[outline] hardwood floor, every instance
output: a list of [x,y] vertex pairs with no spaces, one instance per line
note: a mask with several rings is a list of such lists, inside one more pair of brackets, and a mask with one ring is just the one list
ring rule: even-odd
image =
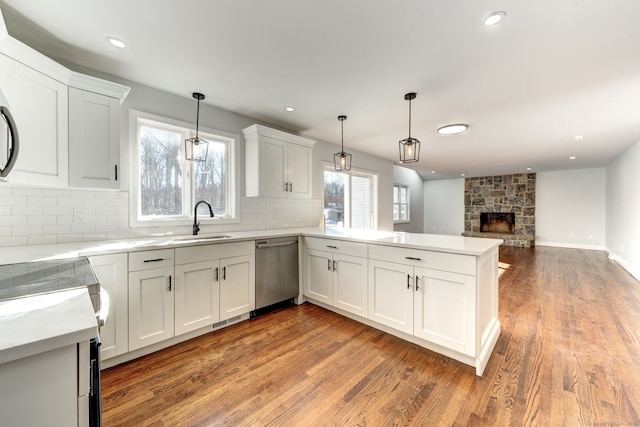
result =
[[475,369],[308,303],[244,322],[107,370],[102,373],[104,426],[402,426],[595,426],[640,425],[640,283],[600,251],[539,247],[532,249],[501,247],[500,318],[503,330],[482,378],[475,377]]

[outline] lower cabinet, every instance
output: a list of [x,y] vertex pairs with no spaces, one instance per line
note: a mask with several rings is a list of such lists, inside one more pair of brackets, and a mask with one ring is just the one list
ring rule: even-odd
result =
[[176,249],[175,272],[175,331],[176,335],[184,333],[247,313],[255,309],[255,249],[253,241],[187,247]]
[[376,260],[369,260],[369,308],[368,315],[369,319],[409,334],[413,334],[413,267],[405,265]]
[[176,335],[188,332],[220,321],[219,298],[219,269],[218,260],[175,265],[176,284],[175,301],[175,331]]
[[159,250],[129,253],[129,351],[159,342],[174,336],[175,327],[174,322],[174,249]]
[[413,335],[467,355],[475,355],[476,282],[475,277],[456,273],[422,268],[415,268],[414,319],[414,328]]
[[[255,255],[243,255],[239,256],[226,258],[220,260],[221,277],[220,288],[220,320],[227,320],[240,315],[248,313],[255,309]],[[253,249],[253,242],[251,242],[252,247]]]
[[367,249],[365,244],[326,239],[311,238],[307,237],[305,241],[304,266],[304,294],[310,298],[342,309],[351,313],[367,317]]
[[[474,356],[476,352],[476,279],[475,275],[424,267],[421,265],[433,265],[433,252],[421,251],[384,247],[373,247],[369,250],[377,259],[369,260],[369,319],[398,330],[466,355]],[[456,269],[465,273],[475,271],[470,262],[476,263],[472,257],[456,258],[462,256],[457,254],[443,255],[437,252],[435,257],[439,263],[444,259],[445,268]],[[399,260],[404,259],[405,263],[382,261],[381,259]]]
[[101,359],[104,360],[128,352],[128,292],[127,269],[127,253],[90,256],[89,259],[90,263],[99,280],[101,288],[105,289],[109,296],[110,304],[107,322],[100,328],[100,336],[101,340],[100,353]]

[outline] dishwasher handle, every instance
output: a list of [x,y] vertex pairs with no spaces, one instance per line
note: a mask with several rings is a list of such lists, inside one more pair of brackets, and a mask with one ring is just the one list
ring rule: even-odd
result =
[[269,248],[286,246],[295,245],[298,243],[296,239],[291,241],[281,242],[271,243],[264,241],[262,241],[256,242],[256,249]]

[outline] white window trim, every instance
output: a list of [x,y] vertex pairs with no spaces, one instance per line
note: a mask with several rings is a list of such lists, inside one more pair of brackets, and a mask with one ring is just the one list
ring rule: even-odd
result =
[[[393,187],[402,187],[406,189],[407,191],[407,203],[406,201],[407,209],[407,219],[405,220],[394,220],[393,223],[396,224],[406,224],[411,223],[411,216],[410,195],[410,186],[408,185],[395,183]],[[392,204],[396,204],[394,203],[392,199]],[[398,203],[399,205],[402,203]]]
[[[133,228],[146,227],[165,227],[193,225],[193,210],[179,217],[163,218],[144,220],[138,218],[139,204],[139,187],[140,183],[139,168],[138,119],[145,119],[158,122],[170,126],[174,126],[185,129],[191,129],[193,124],[136,110],[130,108],[129,117],[129,168],[130,178],[129,205],[129,226]],[[239,159],[237,147],[240,135],[200,126],[199,131],[205,134],[211,134],[230,139],[229,152],[231,169],[227,182],[228,208],[229,216],[224,218],[216,217],[212,218],[203,215],[198,217],[198,221],[203,225],[211,225],[234,224],[240,223],[239,210],[238,206],[239,198],[237,193],[239,168]]]
[[[335,171],[335,164],[332,162],[322,161],[323,184],[324,182],[324,172],[329,171],[351,175],[358,175],[372,178],[372,184],[373,188],[371,192],[372,194],[371,206],[372,226],[373,231],[378,229],[378,206],[379,176],[378,172],[363,169],[353,168],[349,171]],[[351,200],[347,200],[345,203],[345,208],[349,206],[349,224],[351,221],[350,215],[351,217],[350,208]],[[324,188],[322,194],[322,204],[323,210],[325,205],[324,194]],[[345,211],[345,217],[347,214]]]

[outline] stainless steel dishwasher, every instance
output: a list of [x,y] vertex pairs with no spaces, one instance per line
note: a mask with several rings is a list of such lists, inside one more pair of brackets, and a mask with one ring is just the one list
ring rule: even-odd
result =
[[256,240],[256,287],[256,310],[250,314],[254,317],[277,308],[293,304],[299,293],[298,258],[298,236],[293,236]]

